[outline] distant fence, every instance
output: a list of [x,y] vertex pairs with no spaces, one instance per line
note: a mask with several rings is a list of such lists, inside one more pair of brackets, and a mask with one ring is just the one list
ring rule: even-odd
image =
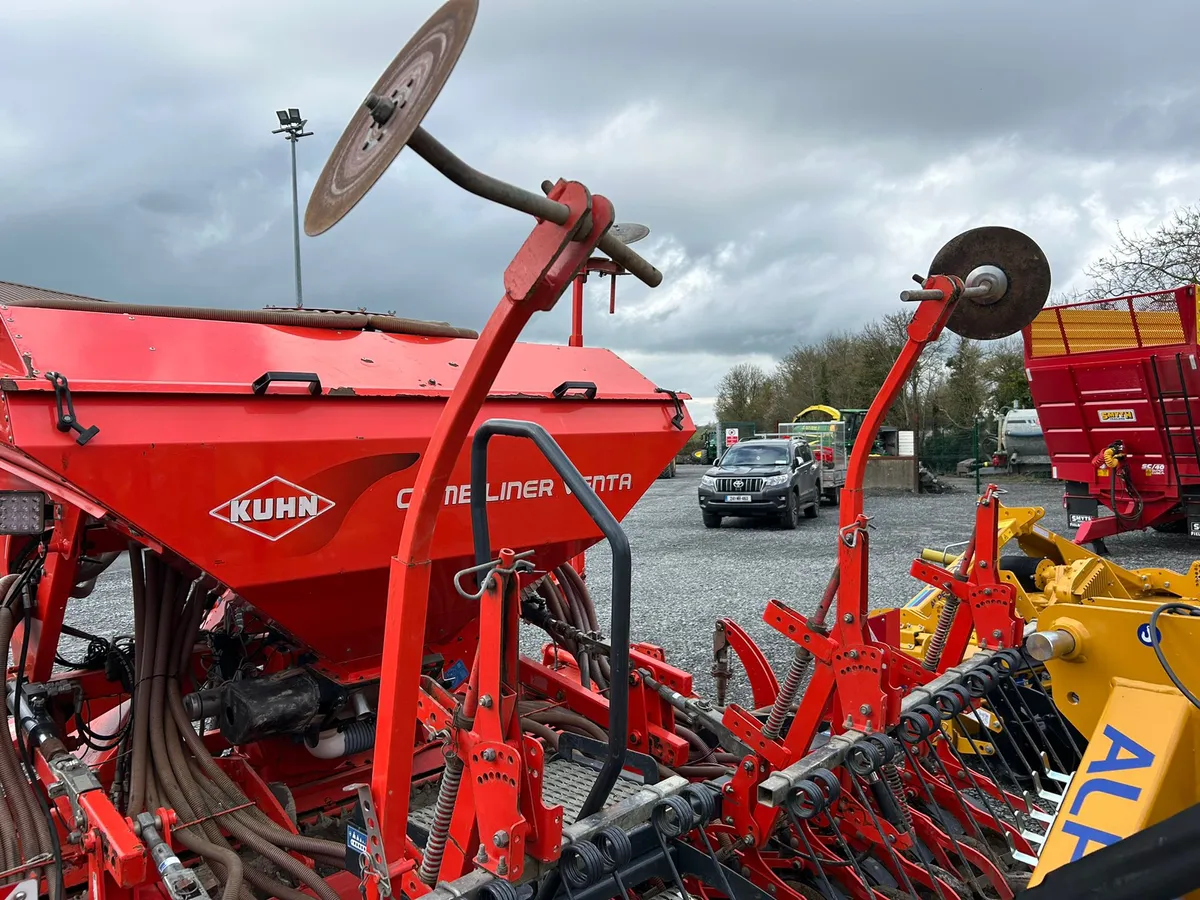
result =
[[953,475],[957,473],[959,463],[965,460],[978,459],[989,461],[996,448],[996,438],[994,425],[989,426],[979,423],[972,427],[936,427],[925,435],[919,450],[919,457],[922,464],[936,475]]

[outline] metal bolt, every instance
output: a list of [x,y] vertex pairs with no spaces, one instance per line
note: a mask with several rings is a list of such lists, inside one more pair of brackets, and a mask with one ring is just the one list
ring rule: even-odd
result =
[[743,764],[743,769],[748,773],[754,772],[754,764],[752,760],[746,759]]
[[847,652],[847,657],[851,659],[857,659],[859,654],[857,650],[851,650]]
[[1002,633],[1000,629],[995,629],[992,633],[993,638],[999,639],[1002,637]]
[[983,590],[984,597],[985,596],[991,597],[992,593],[993,593],[991,589],[989,588]]
[[483,695],[479,700],[479,705],[486,709],[490,709],[493,703],[492,699],[490,695]]
[[502,875],[507,874],[508,870],[508,866],[506,858],[501,858],[497,865],[497,874]]
[[853,623],[854,619],[854,615],[851,613],[846,613],[843,617],[843,622],[847,624]]
[[489,748],[484,750],[482,755],[484,759],[489,762],[495,761],[497,754],[494,749]]
[[771,895],[775,895],[777,891],[776,887],[773,883],[768,885],[767,890]]
[[733,816],[725,816],[723,821],[728,825],[733,825],[734,821]]
[[860,714],[864,715],[868,715],[872,713],[873,709],[869,704],[864,704],[860,706]]
[[486,848],[482,845],[480,845],[476,857],[476,861],[480,863],[485,863],[488,858]]
[[507,847],[509,842],[509,836],[507,832],[508,831],[500,830],[493,835],[493,842],[496,847],[501,848]]

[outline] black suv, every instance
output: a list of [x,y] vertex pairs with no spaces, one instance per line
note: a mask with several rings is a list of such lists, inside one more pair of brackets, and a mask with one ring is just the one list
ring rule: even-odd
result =
[[707,528],[719,528],[723,517],[777,517],[785,529],[797,528],[801,512],[808,518],[817,517],[821,494],[820,471],[807,441],[784,438],[767,438],[743,441],[733,445],[701,479],[698,494],[704,523]]

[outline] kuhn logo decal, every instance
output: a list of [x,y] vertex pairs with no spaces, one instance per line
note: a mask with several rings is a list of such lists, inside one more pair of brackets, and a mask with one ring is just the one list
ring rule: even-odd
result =
[[270,541],[277,541],[336,506],[334,502],[301,486],[275,476],[248,490],[210,511],[212,516]]
[[1100,421],[1105,423],[1132,422],[1136,422],[1136,415],[1134,409],[1110,409],[1098,411]]

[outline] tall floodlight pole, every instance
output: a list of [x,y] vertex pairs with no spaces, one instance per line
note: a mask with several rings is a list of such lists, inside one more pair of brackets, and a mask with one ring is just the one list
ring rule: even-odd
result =
[[303,130],[307,120],[300,117],[299,109],[290,108],[286,110],[277,110],[277,117],[281,127],[271,133],[276,134],[283,134],[291,146],[291,163],[293,210],[294,261],[295,268],[296,308],[303,308],[300,254],[296,148],[296,143],[300,138],[314,134]]

